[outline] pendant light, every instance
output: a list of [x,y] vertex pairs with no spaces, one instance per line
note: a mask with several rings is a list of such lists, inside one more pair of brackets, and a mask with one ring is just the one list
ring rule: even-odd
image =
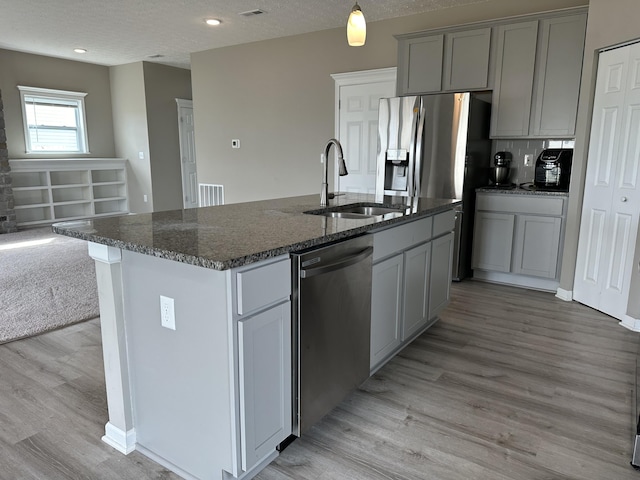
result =
[[362,46],[365,44],[366,36],[366,24],[365,19],[357,0],[349,16],[347,23],[347,34],[348,44],[351,46]]

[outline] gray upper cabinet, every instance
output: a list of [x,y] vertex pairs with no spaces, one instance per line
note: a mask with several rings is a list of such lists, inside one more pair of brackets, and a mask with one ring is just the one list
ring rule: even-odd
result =
[[398,94],[403,95],[447,91],[460,91],[486,89],[489,85],[491,42],[491,26],[477,29],[461,30],[437,34],[399,38],[398,51]]
[[495,80],[493,98],[491,134],[492,138],[517,137],[566,138],[574,135],[581,76],[586,26],[586,13],[549,16],[533,21],[498,26]]
[[531,125],[532,136],[555,137],[574,136],[582,67],[587,14],[575,15],[541,20],[541,36],[538,51],[538,65],[536,73],[534,91],[534,107]]
[[398,83],[400,94],[410,94],[434,91],[440,91],[442,86],[442,77],[443,54],[444,35],[433,35],[426,37],[407,39],[402,45],[398,57],[400,64],[398,71]]
[[495,81],[494,86],[491,125],[491,137],[526,137],[529,132],[529,127],[535,66],[538,25],[536,21],[497,26],[497,45]]
[[491,27],[455,32],[445,35],[445,50],[443,74],[443,90],[462,91],[473,89],[484,89],[489,87],[489,65],[491,41]]
[[408,95],[454,91],[493,90],[491,138],[569,138],[575,135],[575,126],[580,85],[587,17],[586,7],[568,10],[478,23],[469,25],[398,35],[398,58],[397,95]]

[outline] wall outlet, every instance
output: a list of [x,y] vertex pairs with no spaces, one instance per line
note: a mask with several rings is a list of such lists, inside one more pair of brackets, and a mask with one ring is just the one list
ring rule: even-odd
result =
[[166,328],[176,330],[175,321],[174,298],[166,297],[161,295],[160,298],[161,325]]
[[240,147],[240,140],[238,139],[232,139],[231,144],[233,149],[239,149]]
[[533,159],[534,155],[532,154],[525,154],[524,157],[524,166],[528,167],[533,165]]
[[145,195],[143,195],[143,200],[146,204],[148,201],[148,197],[145,193]]

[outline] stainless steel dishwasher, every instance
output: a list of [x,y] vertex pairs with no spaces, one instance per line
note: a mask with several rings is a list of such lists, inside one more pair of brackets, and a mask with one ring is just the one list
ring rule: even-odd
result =
[[358,386],[368,378],[370,369],[370,329],[371,319],[372,241],[370,236],[362,236],[318,249],[292,254],[293,276],[293,389],[293,434],[299,437]]

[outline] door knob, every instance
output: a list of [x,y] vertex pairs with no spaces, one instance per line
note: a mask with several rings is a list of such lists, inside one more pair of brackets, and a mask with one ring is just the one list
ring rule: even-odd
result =
[[621,196],[621,202],[627,202],[627,197],[623,196],[622,198]]

